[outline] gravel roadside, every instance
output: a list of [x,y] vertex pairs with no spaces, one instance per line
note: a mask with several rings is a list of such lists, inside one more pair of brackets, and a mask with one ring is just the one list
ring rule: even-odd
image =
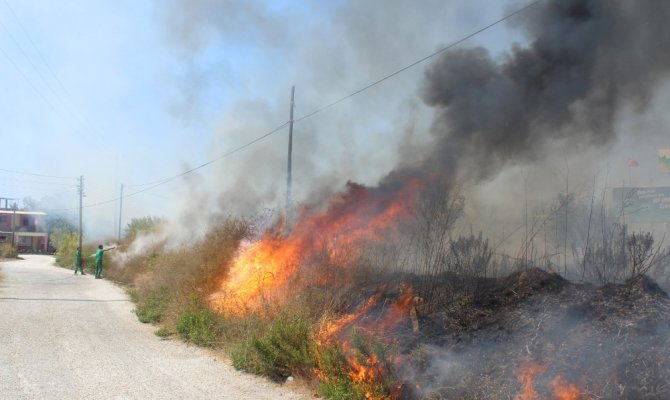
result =
[[72,271],[55,267],[51,256],[24,256],[25,260],[2,261],[4,280],[0,282],[0,391],[0,397],[10,399],[221,399],[304,399],[312,397],[296,388],[280,386],[261,378],[237,371],[225,361],[220,360],[205,350],[174,340],[163,341],[153,334],[155,327],[139,323],[133,312],[133,306],[122,289],[105,280],[96,280],[90,275],[74,275]]

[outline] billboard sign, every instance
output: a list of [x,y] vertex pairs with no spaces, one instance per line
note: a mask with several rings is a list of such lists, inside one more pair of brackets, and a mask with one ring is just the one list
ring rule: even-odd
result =
[[632,222],[649,223],[670,223],[670,187],[621,187],[613,189],[613,198],[616,209],[625,216],[626,221]]

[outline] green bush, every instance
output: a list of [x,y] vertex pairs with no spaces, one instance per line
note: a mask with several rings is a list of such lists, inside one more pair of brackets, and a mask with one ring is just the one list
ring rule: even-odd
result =
[[285,315],[280,315],[265,333],[254,332],[249,339],[245,340],[233,347],[231,355],[235,367],[246,371],[267,376],[274,379],[279,379],[294,375],[305,375],[314,364],[312,354],[314,345],[310,337],[310,324],[303,316],[295,316],[290,318]]
[[[56,257],[56,263],[62,267],[74,269],[75,259],[75,252],[78,245],[78,234],[74,232],[55,230],[51,235],[51,240],[57,250]],[[84,257],[84,251],[82,251],[82,257]]]
[[319,391],[322,396],[328,399],[356,400],[365,398],[365,394],[361,388],[356,386],[347,374],[350,368],[346,358],[338,346],[329,346],[319,350],[317,356],[317,361],[320,378]]
[[133,241],[139,234],[145,234],[157,231],[160,227],[166,223],[166,219],[158,217],[147,216],[149,217],[136,218],[132,218],[128,224],[124,231],[124,238]]
[[267,366],[263,361],[258,353],[254,348],[250,340],[243,340],[234,344],[230,350],[229,353],[234,368],[258,375],[268,375],[267,370]]
[[192,342],[197,345],[204,346],[209,346],[213,345],[217,337],[216,331],[215,314],[209,310],[188,310],[178,315],[176,326],[177,331],[183,339]]
[[137,291],[132,291],[131,297],[136,304],[135,312],[141,322],[146,323],[157,323],[162,321],[166,310],[170,301],[169,293],[164,289],[160,289],[157,291],[148,293],[144,296],[140,296]]
[[166,338],[172,335],[173,333],[169,328],[165,327],[162,327],[160,328],[154,332],[155,335],[161,338]]
[[192,304],[190,308],[180,313],[177,318],[176,323],[176,329],[181,338],[200,346],[213,346],[217,340],[219,333],[217,325],[218,316],[211,310],[202,304],[202,301],[194,295],[192,298]]
[[[96,256],[89,254],[95,250],[89,249],[87,249],[85,245],[82,251],[82,261],[84,264],[84,270],[88,273],[89,273],[93,274],[95,269],[95,257]],[[104,267],[107,268],[107,266]]]
[[0,258],[15,258],[19,255],[18,254],[16,250],[12,245],[8,243],[3,243],[5,244],[0,245]]

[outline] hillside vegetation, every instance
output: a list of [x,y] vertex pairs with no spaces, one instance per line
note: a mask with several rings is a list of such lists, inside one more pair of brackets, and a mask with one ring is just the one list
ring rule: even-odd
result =
[[[595,240],[574,258],[573,273],[585,277],[579,285],[565,280],[557,272],[564,268],[539,255],[516,257],[497,253],[482,234],[457,235],[454,222],[462,216],[462,202],[451,198],[438,207],[433,202],[421,218],[413,219],[380,242],[378,231],[373,240],[343,244],[341,237],[300,236],[301,225],[286,233],[282,224],[261,232],[255,220],[230,218],[219,223],[196,242],[175,247],[163,241],[126,241],[124,249],[110,258],[104,276],[127,285],[141,322],[156,324],[158,337],[173,337],[228,353],[235,367],[282,382],[289,376],[300,378],[327,399],[431,399],[466,398],[497,399],[532,393],[543,398],[607,398],[645,394],[670,396],[667,371],[670,304],[664,292],[643,273],[665,278],[669,252],[657,245],[649,234],[616,230],[614,235]],[[623,231],[627,240],[610,240]],[[571,397],[560,397],[560,391],[572,393]]]

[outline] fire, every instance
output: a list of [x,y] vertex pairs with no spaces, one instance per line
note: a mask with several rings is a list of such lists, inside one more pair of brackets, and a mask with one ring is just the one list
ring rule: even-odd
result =
[[342,334],[346,329],[352,327],[355,323],[358,328],[367,331],[380,335],[396,327],[400,324],[409,320],[410,311],[416,302],[416,298],[413,294],[413,290],[410,285],[402,288],[401,296],[380,316],[373,319],[363,319],[371,310],[375,306],[379,303],[385,289],[383,288],[376,294],[368,299],[365,304],[352,313],[330,322],[321,330],[320,336],[324,342]]
[[391,308],[383,320],[378,323],[378,329],[383,332],[388,331],[396,327],[401,323],[408,320],[410,313],[412,307],[416,305],[416,298],[413,294],[413,290],[410,286],[403,288],[403,293],[397,301],[392,304]]
[[272,236],[268,234],[261,240],[251,245],[237,257],[225,284],[226,292],[232,292],[237,299],[252,299],[257,298],[265,291],[284,284],[288,281],[298,265],[301,255],[301,243],[297,241],[285,240],[280,234]]
[[556,400],[578,400],[583,398],[581,395],[581,390],[576,386],[567,382],[567,380],[561,376],[558,376],[552,380],[550,384],[553,390],[553,395]]
[[[369,188],[351,183],[347,184],[347,192],[331,200],[326,210],[320,212],[303,210],[300,217],[291,230],[279,229],[267,233],[258,241],[244,244],[220,284],[220,290],[211,297],[212,306],[228,314],[239,314],[256,309],[265,302],[278,305],[292,293],[307,285],[338,285],[350,279],[351,270],[347,266],[356,264],[368,244],[381,242],[396,234],[402,222],[411,219],[416,209],[418,194],[427,182],[417,179],[407,179],[403,186],[391,188]],[[337,342],[340,353],[339,370],[369,399],[393,398],[389,383],[392,379],[394,364],[401,362],[378,349],[393,344],[376,338],[391,336],[385,334],[404,322],[411,323],[410,310],[416,305],[412,287],[401,287],[401,296],[390,305],[382,301],[387,288],[382,288],[348,315],[325,323],[315,339],[316,343],[325,347]],[[315,369],[314,374],[323,379],[328,379],[326,374]],[[332,368],[330,363],[324,361],[323,368]],[[353,332],[361,332],[355,341]]]
[[[388,337],[387,333],[404,322],[410,323],[410,309],[416,305],[416,299],[410,286],[404,286],[401,295],[394,303],[387,307],[380,305],[384,289],[368,299],[365,303],[352,313],[330,322],[323,327],[317,340],[320,345],[325,345],[333,341],[338,341],[347,363],[347,375],[353,384],[360,388],[367,399],[384,399],[396,397],[394,393],[379,393],[380,383],[389,381],[392,376],[392,369],[401,363],[401,359],[396,356],[381,360],[374,351],[361,351],[354,346],[352,330],[371,335],[365,339],[369,341],[383,339],[370,339],[385,337],[383,344],[387,346],[393,344]],[[366,343],[365,346],[372,348],[372,343]],[[324,376],[317,372],[317,376]],[[382,310],[380,315],[378,308]],[[400,390],[399,386],[394,390]]]
[[548,366],[535,363],[528,359],[524,364],[521,370],[516,372],[517,379],[522,383],[522,393],[516,396],[514,400],[538,400],[538,395],[535,390],[533,382],[537,376],[545,372]]
[[[516,372],[517,379],[522,383],[522,393],[515,397],[516,400],[537,400],[542,399],[535,390],[534,383],[535,379],[546,372],[548,364],[538,364],[528,359],[519,371]],[[562,376],[558,374],[550,383],[554,400],[579,400],[585,398],[581,395],[582,389],[570,383]]]
[[328,322],[325,327],[321,330],[320,337],[320,342],[324,342],[327,341],[343,331],[345,329],[350,327],[355,323],[373,307],[376,305],[381,297],[381,292],[369,298],[364,305],[358,308],[355,312],[346,315],[336,320]]
[[[282,229],[266,234],[258,241],[243,248],[232,264],[227,275],[223,278],[220,291],[213,295],[212,302],[214,307],[228,312],[239,313],[269,298],[281,301],[281,295],[297,277],[301,266],[310,260],[330,260],[347,254],[352,261],[358,259],[365,244],[377,242],[396,232],[400,222],[411,217],[415,207],[416,195],[424,184],[417,179],[409,180],[407,185],[392,190],[372,189],[348,182],[348,192],[331,201],[329,207],[323,212],[304,212],[289,234]],[[321,278],[321,284],[338,284],[336,276],[346,277],[346,270],[341,273]],[[335,268],[342,267],[336,262],[331,262]]]

